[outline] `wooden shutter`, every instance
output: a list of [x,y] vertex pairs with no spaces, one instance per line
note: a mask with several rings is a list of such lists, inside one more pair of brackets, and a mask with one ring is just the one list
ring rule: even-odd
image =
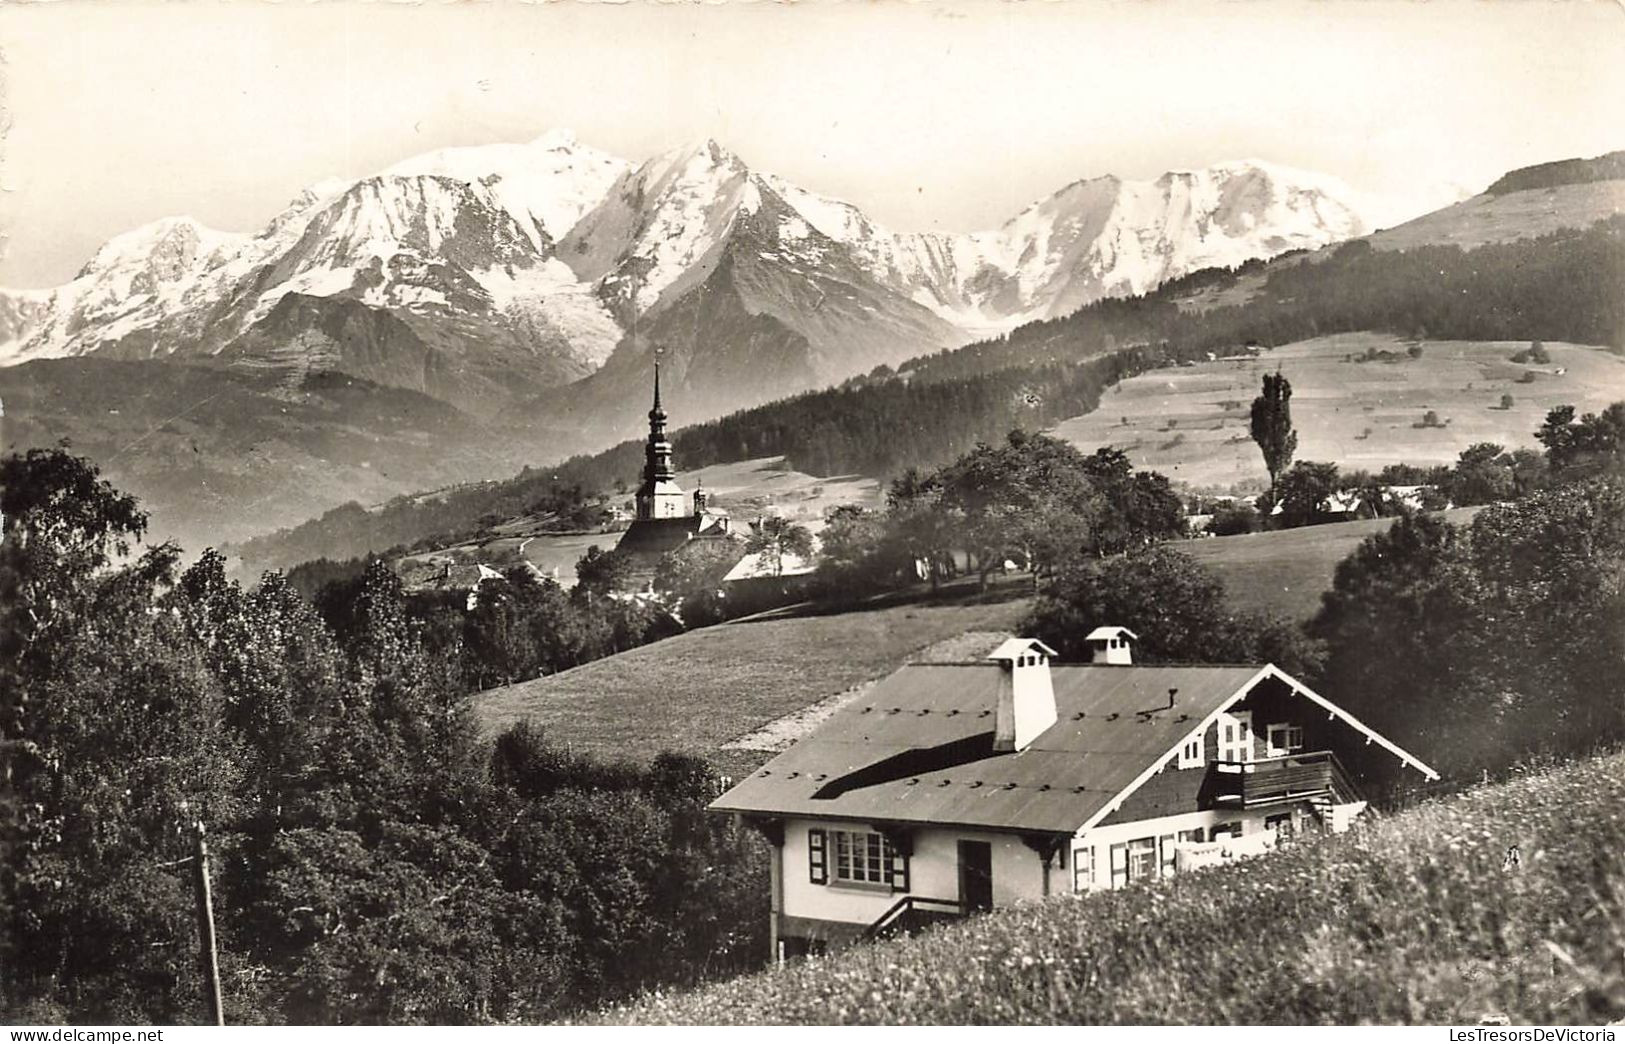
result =
[[812,884],[826,884],[828,879],[827,856],[827,836],[825,830],[815,828],[808,831],[809,879]]
[[888,872],[890,885],[893,892],[901,892],[905,893],[910,890],[909,871],[909,856],[888,844],[889,862]]

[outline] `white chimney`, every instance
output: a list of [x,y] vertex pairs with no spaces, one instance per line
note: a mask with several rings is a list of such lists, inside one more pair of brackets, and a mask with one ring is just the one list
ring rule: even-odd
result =
[[1049,663],[1055,652],[1035,638],[1010,638],[1003,643],[987,658],[998,663],[1002,670],[995,719],[994,752],[1023,751],[1041,734],[1057,721],[1057,716]]
[[1136,640],[1138,636],[1127,628],[1116,626],[1102,626],[1096,628],[1087,635],[1085,640],[1092,649],[1092,664],[1128,665],[1132,664],[1131,641]]

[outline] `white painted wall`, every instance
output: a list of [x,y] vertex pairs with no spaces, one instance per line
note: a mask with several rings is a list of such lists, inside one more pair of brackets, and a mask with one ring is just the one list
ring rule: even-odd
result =
[[[1013,835],[942,828],[928,828],[917,831],[910,866],[910,893],[920,897],[959,900],[957,841],[962,840],[985,841],[991,845],[994,908],[1044,896],[1042,866],[1039,855]],[[784,913],[790,916],[868,924],[877,919],[904,895],[885,888],[869,889],[835,882],[833,844],[829,848],[829,884],[811,884],[808,871],[808,830],[866,830],[864,825],[832,821],[790,820],[786,822],[783,852]],[[1052,895],[1070,890],[1070,871],[1063,852],[1053,860],[1050,875]]]
[[[1093,874],[1083,885],[1084,890],[1111,889],[1110,850],[1112,845],[1148,837],[1158,837],[1200,827],[1206,833],[1213,825],[1240,821],[1242,825],[1242,836],[1246,837],[1264,832],[1266,817],[1286,810],[1282,808],[1246,810],[1208,810],[1096,827],[1075,838],[1071,845],[1072,855],[1067,865],[1072,866],[1079,849],[1092,849],[1094,856]],[[1065,891],[1052,876],[1052,891]],[[1065,888],[1070,888],[1073,878],[1068,875]]]

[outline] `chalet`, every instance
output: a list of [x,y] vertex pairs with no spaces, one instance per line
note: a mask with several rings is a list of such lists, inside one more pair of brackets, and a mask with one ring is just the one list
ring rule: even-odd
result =
[[831,716],[811,734],[715,799],[713,811],[742,815],[772,843],[770,916],[773,953],[778,958],[820,951],[901,927],[1062,893],[1110,889],[1269,849],[1278,839],[1306,831],[1341,831],[1367,807],[1359,785],[1389,762],[1437,779],[1430,767],[1273,665],[1136,665],[1133,631],[1105,626],[1088,634],[1093,663],[1056,664],[1053,651],[1036,639],[1012,637],[983,661],[907,664]]

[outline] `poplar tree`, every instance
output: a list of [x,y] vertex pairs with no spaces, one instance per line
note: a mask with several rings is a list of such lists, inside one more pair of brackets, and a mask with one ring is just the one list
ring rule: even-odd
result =
[[1270,502],[1274,504],[1278,478],[1291,462],[1297,443],[1297,436],[1292,424],[1290,409],[1291,385],[1282,373],[1264,374],[1262,393],[1253,401],[1251,409],[1251,436],[1261,449],[1270,478]]

